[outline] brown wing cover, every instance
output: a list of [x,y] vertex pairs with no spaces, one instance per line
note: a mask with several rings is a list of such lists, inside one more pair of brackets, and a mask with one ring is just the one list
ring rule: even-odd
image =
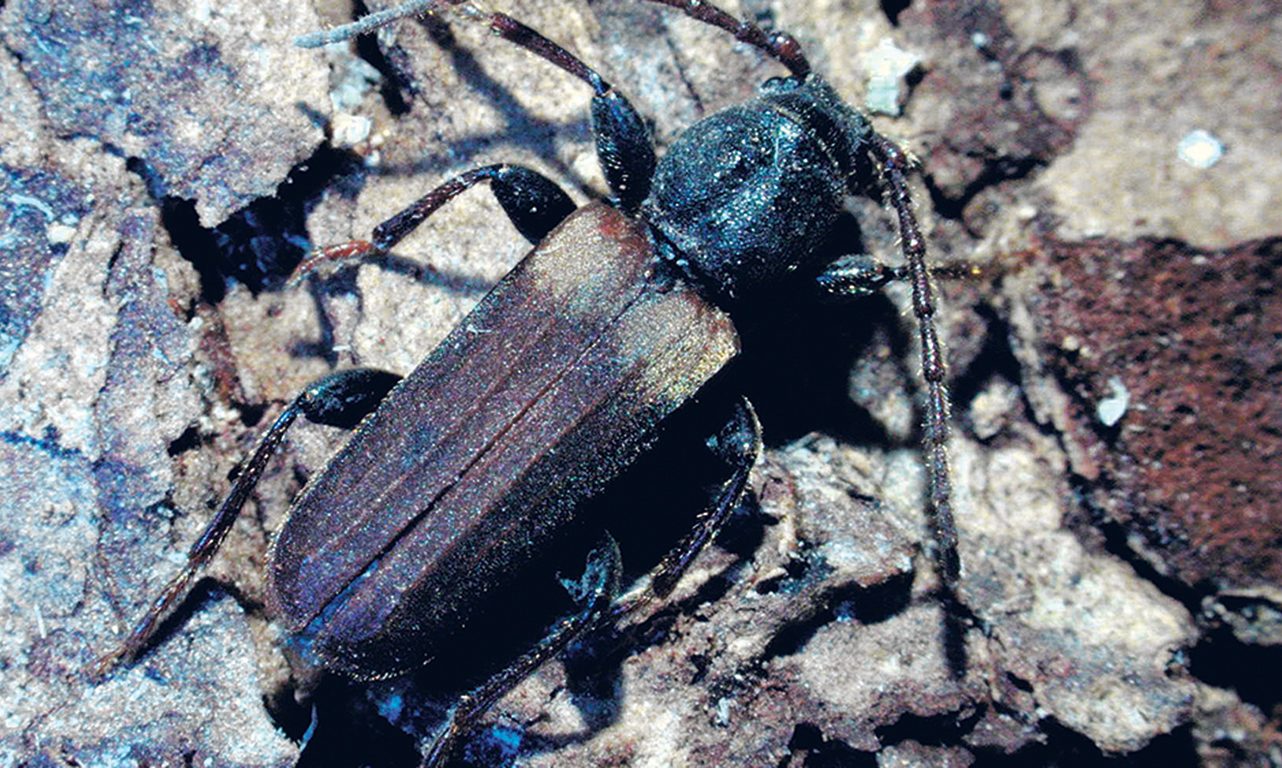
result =
[[298,499],[275,543],[271,563],[272,592],[281,619],[295,632],[312,623],[313,646],[327,665],[358,678],[398,675],[424,662],[434,634],[466,618],[471,601],[453,597],[482,595],[507,570],[521,567],[570,520],[577,505],[615,477],[653,440],[659,422],[690,397],[738,351],[738,337],[728,317],[682,284],[655,278],[655,255],[638,225],[607,206],[594,204],[577,211],[528,255],[396,389]]

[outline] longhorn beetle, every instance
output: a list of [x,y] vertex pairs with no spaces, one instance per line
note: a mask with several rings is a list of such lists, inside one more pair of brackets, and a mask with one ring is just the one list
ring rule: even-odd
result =
[[[703,0],[655,0],[761,49],[789,71],[760,85],[758,97],[694,123],[658,161],[645,124],[628,100],[580,59],[520,21],[465,0],[417,0],[344,27],[298,39],[304,47],[339,42],[411,14],[430,13],[487,26],[496,35],[560,67],[592,87],[592,133],[611,199],[577,208],[551,180],[514,164],[483,166],[447,181],[374,229],[372,238],[319,250],[308,263],[386,253],[448,200],[485,181],[517,229],[536,246],[408,377],[362,368],[332,374],[307,387],[269,427],[210,524],[191,549],[187,566],[165,589],[121,646],[96,664],[98,674],[140,653],[201,566],[212,557],[295,417],[356,429],[342,451],[300,492],[270,550],[270,607],[320,666],[361,681],[395,677],[420,667],[499,590],[574,524],[583,503],[610,483],[654,442],[664,422],[734,358],[740,346],[732,317],[744,307],[766,300],[791,273],[810,276],[821,293],[859,296],[900,278],[909,282],[919,331],[925,394],[923,440],[936,562],[946,594],[954,594],[959,575],[946,450],[949,408],[944,357],[935,328],[932,286],[906,180],[909,158],[815,74],[796,39],[735,18]],[[616,602],[619,552],[608,532],[587,556],[588,570],[573,591],[576,610],[515,661],[455,704],[424,762],[436,767],[495,701],[581,633],[621,617],[645,601],[664,597],[739,503],[760,448],[760,429],[751,404],[740,398],[708,444],[726,468],[723,479],[694,526],[653,569],[644,588]],[[861,256],[824,253],[847,194],[884,194],[896,214],[905,266],[894,269]]]

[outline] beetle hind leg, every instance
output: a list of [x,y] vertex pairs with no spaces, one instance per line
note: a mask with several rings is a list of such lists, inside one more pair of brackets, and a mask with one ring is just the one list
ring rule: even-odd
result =
[[558,654],[572,641],[601,622],[609,613],[609,607],[617,592],[621,568],[621,558],[616,541],[607,533],[602,542],[590,552],[582,579],[565,584],[579,607],[578,612],[563,619],[550,629],[544,639],[472,692],[466,694],[451,708],[444,726],[432,742],[422,764],[426,768],[440,768],[449,757],[461,736],[473,729],[478,721],[501,698],[545,662]]
[[747,399],[741,399],[724,426],[707,441],[712,452],[730,471],[719,485],[706,509],[698,516],[694,526],[649,574],[642,589],[616,602],[621,565],[617,544],[609,533],[588,557],[588,566],[580,580],[564,583],[580,610],[552,627],[541,642],[475,690],[461,698],[450,711],[446,723],[432,743],[423,763],[426,768],[439,768],[448,760],[460,737],[474,729],[480,719],[503,696],[544,663],[558,654],[578,637],[611,623],[653,600],[668,596],[691,563],[723,526],[746,492],[749,473],[760,453],[761,431],[755,412]]
[[347,428],[352,428],[374,410],[400,378],[394,374],[370,368],[358,368],[339,372],[323,377],[304,389],[281,413],[263,435],[249,459],[243,466],[218,511],[189,550],[186,565],[165,587],[127,637],[117,648],[93,662],[87,671],[92,678],[101,678],[120,662],[134,659],[149,645],[162,621],[187,592],[192,581],[203,566],[216,554],[262,474],[268,462],[279,449],[287,430],[300,414],[316,423]]
[[699,515],[690,531],[662,559],[651,571],[643,588],[624,597],[613,606],[610,613],[612,619],[619,619],[652,601],[667,597],[698,555],[722,528],[746,492],[750,472],[761,450],[761,428],[751,403],[745,398],[740,398],[731,417],[716,435],[709,439],[709,446],[730,471],[713,495],[709,504]]

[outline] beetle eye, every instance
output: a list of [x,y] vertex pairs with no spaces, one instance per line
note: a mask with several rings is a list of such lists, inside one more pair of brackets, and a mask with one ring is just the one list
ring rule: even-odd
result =
[[783,93],[796,90],[802,86],[803,81],[793,77],[771,77],[763,82],[759,87],[759,92],[764,95]]

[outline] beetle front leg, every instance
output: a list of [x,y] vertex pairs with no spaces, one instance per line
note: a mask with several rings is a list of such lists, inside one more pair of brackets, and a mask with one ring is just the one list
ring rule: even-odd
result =
[[[911,279],[910,267],[888,265],[866,254],[851,254],[836,259],[815,278],[821,290],[830,295],[844,297],[855,297],[871,295],[890,283]],[[959,262],[929,267],[929,273],[934,278],[953,279],[974,278],[983,274],[983,270],[977,263]]]
[[289,427],[301,413],[311,422],[351,429],[375,409],[401,377],[381,370],[359,368],[331,374],[311,384],[286,407],[264,434],[213,518],[190,548],[186,565],[166,586],[120,646],[94,662],[87,671],[93,678],[101,678],[120,662],[134,659],[151,641],[161,621],[186,593],[196,574],[217,552],[271,458],[277,451]]
[[718,533],[742,499],[746,491],[749,475],[761,450],[761,428],[754,409],[746,398],[740,398],[731,417],[718,433],[709,439],[709,447],[730,469],[730,474],[720,486],[706,509],[699,515],[694,526],[678,544],[670,550],[648,576],[648,581],[643,589],[620,600],[610,611],[611,620],[621,618],[651,601],[667,597],[696,557]]
[[[453,12],[456,19],[486,26],[491,33],[545,59],[593,88],[594,94],[591,105],[592,129],[599,161],[604,177],[618,206],[626,212],[635,213],[649,192],[656,164],[654,147],[644,120],[630,102],[597,72],[568,50],[506,13],[486,11],[468,0],[407,0],[397,7],[371,14],[356,22],[323,32],[305,35],[295,39],[296,46],[311,48],[342,41],[370,32],[395,20],[416,14]],[[786,57],[801,56],[795,41],[780,35],[769,41],[755,25],[739,24],[743,31],[755,30],[757,34],[742,38],[776,52],[787,50]],[[677,3],[682,10],[698,19],[725,26],[725,21],[711,22],[706,14],[692,9],[700,3]]]
[[501,698],[545,662],[558,654],[573,640],[596,625],[609,614],[609,607],[617,592],[621,568],[621,558],[616,541],[607,533],[602,541],[589,555],[583,576],[578,582],[567,582],[566,586],[579,605],[579,612],[562,620],[552,628],[537,645],[475,690],[461,697],[448,714],[446,724],[431,744],[422,764],[426,768],[438,768],[447,760],[457,743],[459,736],[471,730],[479,719]]

